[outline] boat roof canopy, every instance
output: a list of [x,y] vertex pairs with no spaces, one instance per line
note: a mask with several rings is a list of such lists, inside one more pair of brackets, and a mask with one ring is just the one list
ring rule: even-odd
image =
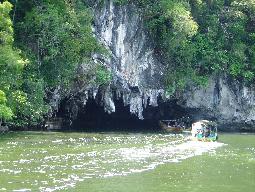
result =
[[201,121],[194,122],[192,125],[192,129],[198,129],[211,128],[217,130],[217,123],[213,121],[205,120],[199,120]]

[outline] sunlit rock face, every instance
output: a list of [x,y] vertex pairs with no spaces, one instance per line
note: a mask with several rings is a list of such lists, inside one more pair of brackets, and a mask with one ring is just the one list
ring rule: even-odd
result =
[[[153,106],[158,106],[158,98],[160,95],[163,101],[168,101],[163,88],[163,76],[165,69],[154,53],[151,40],[145,30],[141,12],[135,5],[115,5],[112,0],[105,0],[103,4],[101,0],[86,0],[93,9],[95,16],[93,32],[97,38],[109,51],[109,56],[107,58],[97,54],[93,55],[94,62],[99,62],[106,66],[112,73],[112,82],[106,87],[96,87],[89,85],[82,86],[82,88],[77,85],[75,93],[79,92],[79,97],[73,97],[85,105],[89,97],[95,99],[99,105],[103,106],[105,112],[112,113],[116,111],[116,99],[123,101],[124,106],[128,106],[131,114],[135,114],[139,119],[143,119],[145,116],[143,112],[148,105]],[[233,82],[226,77],[221,76],[211,78],[207,87],[204,88],[192,87],[186,90],[177,98],[178,104],[186,110],[193,120],[200,119],[208,119],[217,120],[221,125],[225,125],[226,129],[236,129],[237,125],[241,128],[246,126],[251,127],[255,125],[255,104],[254,89],[248,88],[237,82]],[[71,111],[77,111],[75,107],[77,102],[71,103],[67,106],[67,110],[71,115],[76,114]],[[80,67],[79,71],[86,73],[86,65]],[[172,114],[176,113],[176,108],[172,109],[168,108],[165,113],[172,110]],[[159,112],[158,119],[162,118],[162,107]],[[148,118],[155,118],[154,114]],[[169,118],[174,118],[170,115]]]
[[194,88],[190,91],[186,91],[183,96],[185,101],[184,107],[194,109],[194,115],[198,118],[205,118],[203,117],[213,118],[218,121],[221,128],[227,130],[235,130],[239,129],[244,130],[254,130],[255,118],[255,95],[254,88],[244,86],[239,82],[233,80],[228,77],[224,76],[218,77],[211,77],[209,81],[208,86],[204,88]]
[[148,38],[144,29],[143,21],[138,9],[133,4],[129,5],[119,6],[113,3],[113,0],[106,0],[103,6],[94,4],[95,16],[94,32],[96,36],[109,50],[110,54],[110,58],[103,58],[99,55],[94,55],[94,60],[97,62],[102,62],[112,72],[113,78],[110,86],[104,90],[103,97],[103,104],[107,113],[115,112],[115,106],[113,100],[113,91],[117,98],[122,98],[125,106],[129,105],[131,113],[136,115],[141,119],[143,119],[143,109],[148,105],[157,106],[157,97],[161,94],[163,97],[162,83],[163,67],[159,61],[156,58],[151,47],[151,43]]

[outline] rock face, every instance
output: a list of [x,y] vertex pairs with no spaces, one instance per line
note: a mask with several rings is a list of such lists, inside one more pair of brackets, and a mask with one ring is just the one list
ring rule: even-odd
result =
[[[154,106],[158,106],[158,97],[161,96],[163,100],[167,100],[163,88],[163,77],[164,67],[154,54],[150,39],[146,33],[141,15],[138,9],[133,4],[119,6],[114,4],[112,0],[105,0],[104,5],[100,4],[95,1],[90,2],[94,7],[95,18],[94,25],[94,32],[96,36],[109,50],[111,56],[108,59],[96,54],[93,57],[95,62],[99,62],[106,66],[111,72],[113,77],[111,84],[105,88],[85,87],[79,97],[85,105],[89,97],[96,99],[99,93],[101,98],[99,102],[104,108],[106,112],[110,113],[115,112],[115,99],[122,99],[125,106],[130,106],[130,113],[134,114],[143,120],[143,111],[147,105]],[[251,130],[255,120],[255,114],[254,91],[250,88],[240,85],[240,83],[233,83],[227,78],[222,76],[220,77],[212,77],[209,82],[207,88],[192,88],[188,90],[178,99],[181,106],[185,108],[194,119],[201,119],[206,118],[218,120],[222,128],[231,129],[242,129],[247,126]],[[78,111],[75,103],[69,105],[69,111]]]
[[211,78],[207,87],[202,89],[198,89],[194,88],[191,90],[184,93],[184,98],[185,102],[184,107],[194,109],[194,113],[193,116],[197,116],[197,118],[206,118],[204,117],[212,118],[218,121],[222,130],[254,130],[255,116],[255,93],[253,88],[244,86],[240,83],[233,81],[226,77],[223,76],[219,77],[213,77]]
[[108,60],[94,54],[94,60],[97,62],[101,62],[109,68],[114,76],[110,86],[104,91],[103,104],[108,113],[115,112],[115,106],[113,100],[113,89],[116,94],[118,99],[123,99],[125,106],[130,105],[130,112],[137,115],[141,119],[143,119],[143,109],[148,104],[152,106],[157,106],[157,98],[161,93],[163,96],[162,81],[163,67],[159,61],[156,58],[154,54],[149,40],[145,32],[142,18],[137,8],[133,4],[129,5],[119,6],[114,4],[112,0],[105,0],[104,7],[95,6],[95,20],[94,31],[98,39],[109,49],[111,56]]

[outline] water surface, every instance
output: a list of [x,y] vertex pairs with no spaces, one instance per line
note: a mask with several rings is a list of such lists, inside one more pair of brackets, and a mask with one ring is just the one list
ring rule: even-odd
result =
[[36,132],[22,132],[20,133],[12,133],[0,137],[0,191],[85,191],[96,192],[100,191],[105,192],[111,191],[130,192],[145,192],[149,191],[153,192],[164,191],[241,191],[254,191],[255,187],[255,134],[221,134],[219,142],[199,142],[189,141],[186,135],[156,134],[101,133],[58,133]]

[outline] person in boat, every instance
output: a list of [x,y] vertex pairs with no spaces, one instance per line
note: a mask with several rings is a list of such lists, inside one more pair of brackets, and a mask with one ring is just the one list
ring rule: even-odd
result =
[[204,136],[203,129],[198,129],[198,132],[196,136],[198,139],[202,139]]
[[207,126],[205,126],[204,131],[204,135],[203,133],[204,137],[209,137],[210,135],[210,128]]
[[192,124],[192,128],[191,133],[192,133],[192,137],[196,137],[197,135],[202,133],[203,126],[203,122],[199,121],[200,122],[196,122]]
[[218,139],[217,132],[217,126],[215,122],[206,120],[201,120],[192,124],[192,129],[191,134],[192,132],[192,138],[194,138],[200,140],[205,140],[214,141]]

